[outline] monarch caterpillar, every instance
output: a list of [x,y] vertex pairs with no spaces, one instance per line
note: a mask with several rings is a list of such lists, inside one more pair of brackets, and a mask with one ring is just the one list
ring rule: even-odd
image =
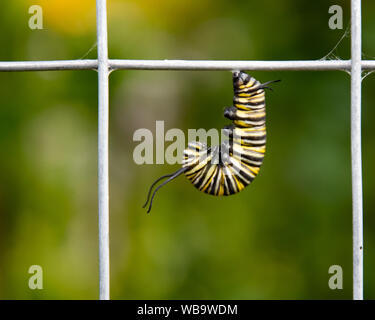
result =
[[[224,127],[223,132],[229,139],[216,146],[207,147],[204,143],[196,141],[190,142],[184,152],[184,158],[182,164],[182,168],[173,173],[165,175],[154,181],[149,190],[144,209],[149,202],[148,214],[150,212],[156,192],[163,186],[183,173],[200,191],[216,196],[228,196],[239,192],[252,182],[259,172],[264,156],[266,147],[265,104],[265,90],[269,84],[281,80],[270,81],[262,84],[254,78],[241,71],[234,71],[232,76],[233,80],[234,95],[232,107],[227,107],[224,111],[224,116],[233,121],[232,125]],[[168,178],[154,190],[150,201],[152,189],[158,182]]]

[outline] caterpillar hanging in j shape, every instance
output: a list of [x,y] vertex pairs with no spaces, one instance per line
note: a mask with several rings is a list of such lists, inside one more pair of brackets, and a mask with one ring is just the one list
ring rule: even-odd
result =
[[[224,116],[233,121],[232,125],[224,127],[223,132],[228,139],[219,145],[210,147],[198,141],[190,142],[184,152],[184,158],[182,164],[182,168],[173,173],[165,175],[157,179],[151,186],[148,193],[147,200],[143,207],[149,203],[148,213],[150,212],[156,192],[163,186],[183,173],[200,191],[216,196],[228,196],[239,192],[252,182],[259,172],[264,156],[266,148],[266,129],[265,120],[266,116],[265,103],[265,90],[269,84],[280,80],[270,81],[262,84],[254,78],[241,71],[234,71],[232,76],[234,93],[233,106],[225,109]],[[152,189],[158,182],[168,178],[154,190],[150,201]]]

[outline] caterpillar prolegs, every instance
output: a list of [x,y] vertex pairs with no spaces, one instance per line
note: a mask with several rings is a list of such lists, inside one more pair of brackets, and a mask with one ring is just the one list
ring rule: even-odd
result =
[[[200,191],[216,196],[228,196],[239,192],[252,182],[259,172],[264,156],[266,148],[266,129],[265,120],[266,116],[265,103],[265,90],[270,83],[279,81],[270,81],[262,84],[254,78],[241,71],[234,71],[233,76],[233,85],[234,91],[233,106],[225,109],[224,116],[233,121],[232,125],[224,127],[223,132],[227,139],[219,145],[209,147],[205,144],[198,141],[190,142],[184,152],[184,158],[182,164],[182,168],[173,173],[165,175],[157,179],[150,187],[144,208],[149,203],[148,213],[150,212],[156,192],[163,186],[183,173],[193,184]],[[151,195],[153,187],[162,179],[167,179],[157,187]]]

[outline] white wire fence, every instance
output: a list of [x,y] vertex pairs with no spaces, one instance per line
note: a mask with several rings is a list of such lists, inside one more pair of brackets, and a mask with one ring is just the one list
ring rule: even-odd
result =
[[361,132],[361,89],[362,71],[369,70],[375,70],[375,60],[361,60],[362,49],[361,38],[361,0],[351,0],[351,60],[327,60],[283,61],[223,61],[201,60],[128,60],[108,59],[107,18],[106,0],[96,0],[97,29],[98,59],[45,61],[0,61],[0,71],[39,71],[62,70],[98,70],[98,205],[99,227],[99,299],[106,300],[110,299],[110,268],[109,245],[109,173],[108,159],[109,113],[109,93],[108,76],[111,71],[120,69],[159,70],[256,70],[271,71],[275,70],[284,71],[317,71],[336,70],[349,71],[351,75],[351,145],[353,232],[353,299],[358,300],[363,299],[363,208],[362,185]]

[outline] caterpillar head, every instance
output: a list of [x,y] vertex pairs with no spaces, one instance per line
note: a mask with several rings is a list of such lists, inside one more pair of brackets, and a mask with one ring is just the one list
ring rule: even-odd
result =
[[233,74],[233,83],[234,87],[238,87],[237,88],[243,85],[245,85],[249,82],[251,77],[247,74],[245,72],[239,71],[234,71]]

